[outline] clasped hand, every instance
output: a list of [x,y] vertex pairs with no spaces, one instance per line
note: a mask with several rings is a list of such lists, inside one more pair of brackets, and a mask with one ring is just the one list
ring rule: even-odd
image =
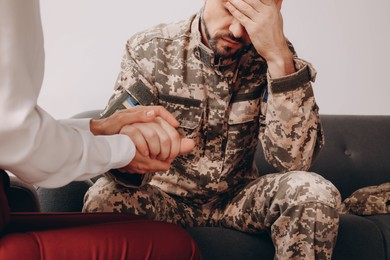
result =
[[143,174],[149,172],[164,171],[168,170],[172,161],[180,154],[184,154],[190,152],[194,147],[194,141],[187,138],[181,138],[176,129],[179,125],[179,123],[172,114],[171,114],[164,108],[160,106],[138,106],[134,108],[118,111],[109,117],[97,120],[91,120],[90,126],[91,132],[97,135],[110,135],[120,133],[130,137],[136,147],[136,154],[132,161],[126,166],[118,170],[125,172]]
[[137,148],[135,158],[125,167],[122,170],[135,173],[143,173],[168,170],[172,161],[180,154],[184,154],[190,152],[194,146],[193,140],[186,138],[181,138],[175,128],[164,119],[160,117],[156,117],[153,121],[145,123],[137,123],[125,126],[121,129],[120,133],[128,135],[134,142]]

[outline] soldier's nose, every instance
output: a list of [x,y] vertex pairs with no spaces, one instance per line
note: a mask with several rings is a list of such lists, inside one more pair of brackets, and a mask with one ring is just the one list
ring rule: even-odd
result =
[[239,23],[237,19],[234,19],[229,28],[230,32],[234,35],[235,38],[245,38],[245,37],[247,33],[245,27],[242,26],[241,23]]

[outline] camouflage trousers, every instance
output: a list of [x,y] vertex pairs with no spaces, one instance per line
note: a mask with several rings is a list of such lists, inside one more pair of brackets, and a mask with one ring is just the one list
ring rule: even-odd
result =
[[337,210],[341,202],[340,195],[337,189],[328,181],[314,173],[297,171],[281,174],[271,174],[263,176],[242,187],[238,187],[225,194],[207,199],[201,198],[184,198],[168,194],[157,187],[152,185],[146,185],[136,189],[131,189],[116,183],[108,177],[102,177],[90,188],[85,197],[83,211],[90,212],[123,212],[146,216],[150,219],[174,223],[184,227],[205,226],[223,226],[245,232],[254,233],[267,232],[271,235],[275,248],[275,259],[330,259],[337,236],[339,220]]

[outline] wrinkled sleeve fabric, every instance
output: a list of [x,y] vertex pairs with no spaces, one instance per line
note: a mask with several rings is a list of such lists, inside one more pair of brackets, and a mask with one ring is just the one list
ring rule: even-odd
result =
[[89,120],[76,121],[72,120],[59,122],[36,104],[43,78],[44,66],[43,35],[38,0],[0,0],[0,145],[0,168],[6,169],[26,182],[45,187],[56,187],[64,185],[74,180],[86,179],[102,173],[112,168],[120,168],[129,163],[135,154],[135,147],[129,137],[123,135],[107,136],[93,136],[89,130]]
[[261,108],[262,119],[260,131],[260,138],[263,148],[266,160],[281,172],[300,170],[304,171],[308,170],[312,162],[323,146],[324,144],[324,137],[323,130],[319,115],[319,109],[316,103],[311,82],[315,80],[316,72],[310,63],[298,58],[294,52],[294,61],[296,72],[290,75],[280,78],[272,79],[268,72],[268,86],[267,97]]
[[[107,116],[114,111],[117,103],[124,92],[130,93],[133,97],[136,92],[150,93],[148,95],[154,97],[146,102],[141,102],[142,105],[157,105],[157,90],[152,75],[154,74],[156,54],[152,41],[143,38],[145,34],[140,33],[134,36],[127,41],[123,56],[121,62],[121,68],[114,88],[114,92],[110,98],[107,105],[102,113],[103,116]],[[149,183],[155,173],[137,174],[133,174],[129,176],[121,174],[117,171],[111,171],[107,173],[108,176],[124,186],[132,188],[139,188]]]

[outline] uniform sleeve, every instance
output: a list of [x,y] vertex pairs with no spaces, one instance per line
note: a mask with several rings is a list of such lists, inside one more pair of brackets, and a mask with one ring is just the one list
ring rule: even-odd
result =
[[0,0],[0,116],[1,120],[0,129],[0,168],[6,169],[26,182],[46,187],[56,187],[64,185],[73,180],[79,180],[89,178],[105,172],[109,169],[122,167],[129,163],[134,156],[135,150],[132,141],[126,136],[121,135],[111,136],[93,136],[84,120],[78,127],[71,123],[60,123],[36,104],[42,83],[44,66],[43,36],[39,8],[39,2],[35,0],[26,1],[22,0]]
[[296,69],[295,73],[282,78],[272,79],[267,74],[268,82],[268,92],[266,97],[263,102],[261,111],[262,117],[260,132],[260,138],[266,159],[270,163],[281,172],[297,170],[308,170],[312,162],[324,144],[323,130],[319,116],[319,110],[314,97],[311,81],[314,82],[316,73],[312,66],[307,62],[300,59],[295,56],[294,61]]
[[148,45],[153,43],[146,43],[141,46],[137,44],[141,36],[137,35],[128,41],[121,61],[121,69],[114,87],[114,92],[110,98],[107,105],[102,113],[103,117],[109,116],[119,109],[129,108],[127,105],[123,106],[124,96],[129,94],[138,101],[141,105],[157,105],[157,89],[153,83],[154,79],[153,77],[155,66],[155,57],[153,49],[154,48],[148,48]]
[[[153,83],[154,65],[155,56],[154,52],[154,48],[149,48],[152,43],[148,41],[140,46],[138,42],[142,41],[143,34],[133,36],[127,43],[121,62],[121,69],[116,82],[113,95],[110,98],[107,105],[102,113],[102,117],[106,117],[114,113],[118,110],[127,108],[131,108],[134,104],[129,104],[128,100],[129,94],[133,101],[144,106],[157,104],[157,89]],[[135,188],[140,187],[150,182],[150,181],[154,173],[124,175],[124,174],[116,170],[112,170],[107,173],[108,176],[124,186]]]

